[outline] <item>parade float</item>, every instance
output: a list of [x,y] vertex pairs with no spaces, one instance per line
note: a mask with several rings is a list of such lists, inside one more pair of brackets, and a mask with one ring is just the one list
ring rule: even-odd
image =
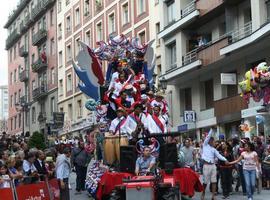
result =
[[[110,37],[108,42],[101,41],[97,43],[97,48],[93,49],[81,41],[81,48],[73,65],[75,72],[80,80],[77,87],[89,98],[84,106],[90,111],[95,112],[98,133],[89,137],[89,143],[95,146],[101,151],[95,160],[91,161],[87,177],[86,184],[89,194],[96,199],[131,199],[142,197],[142,199],[169,199],[172,195],[180,199],[180,193],[190,196],[194,196],[194,187],[201,191],[201,185],[197,174],[190,169],[177,169],[179,161],[183,161],[183,154],[177,155],[176,144],[172,145],[173,149],[173,156],[167,155],[167,148],[160,144],[164,137],[177,136],[177,133],[170,133],[167,126],[168,120],[168,107],[162,91],[152,91],[154,81],[153,76],[155,65],[155,56],[153,46],[154,40],[142,45],[138,38],[127,38],[123,35],[119,35]],[[128,147],[135,149],[127,154],[134,161],[142,152],[143,147],[147,145],[151,150],[152,155],[158,159],[162,166],[152,173],[147,176],[134,176],[134,166],[120,166],[129,161],[124,161],[121,152],[121,147],[130,145],[130,138],[122,135],[120,127],[130,118],[137,117],[132,115],[133,111],[141,105],[144,105],[143,109],[146,114],[155,112],[153,107],[158,106],[163,117],[162,121],[153,117],[153,123],[157,129],[149,127],[152,131],[145,136],[143,130],[136,136],[134,145]],[[109,126],[117,116],[117,112],[121,112],[128,118],[118,123],[116,127],[116,131],[108,132]],[[135,127],[136,131],[143,129],[140,125]],[[126,126],[130,128],[135,125],[130,123]],[[190,184],[189,177],[194,181]],[[156,193],[159,189],[163,193]],[[136,165],[132,162],[127,165]],[[165,168],[170,168],[169,173]],[[104,71],[106,65],[106,73]]]

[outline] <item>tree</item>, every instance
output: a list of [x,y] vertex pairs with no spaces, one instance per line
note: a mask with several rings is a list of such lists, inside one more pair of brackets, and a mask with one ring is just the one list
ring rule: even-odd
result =
[[29,148],[34,148],[34,147],[38,149],[43,150],[46,148],[44,135],[41,133],[37,131],[36,130],[30,138],[28,144]]

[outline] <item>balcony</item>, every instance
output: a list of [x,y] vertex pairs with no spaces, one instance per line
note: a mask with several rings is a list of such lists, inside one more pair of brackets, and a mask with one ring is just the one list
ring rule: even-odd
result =
[[48,94],[47,85],[43,84],[45,85],[42,85],[37,88],[33,90],[32,95],[33,99],[38,100],[42,98],[47,96]]
[[12,23],[18,16],[21,12],[27,5],[31,0],[21,0],[19,4],[18,3],[17,7],[8,18],[8,20],[5,25],[4,28],[8,28]]
[[29,13],[25,16],[24,20],[25,24],[25,26],[27,26],[28,27],[32,25],[33,21],[34,22]]
[[264,24],[259,28],[255,30],[252,29],[252,22],[249,22],[247,23],[242,27],[236,30],[232,31],[227,34],[230,38],[231,36],[230,44],[220,50],[220,54],[223,55],[227,54],[240,49],[241,48],[245,47],[254,43],[261,39],[269,36],[270,32],[270,21],[266,21],[266,23]]
[[29,79],[29,75],[28,70],[24,70],[20,72],[19,75],[19,79],[21,82],[25,82]]
[[25,45],[24,45],[20,47],[19,50],[19,56],[22,57],[27,57],[28,55],[28,50]]
[[27,97],[25,94],[23,97],[22,95],[19,99],[19,104],[21,105],[25,105],[27,102]]
[[47,36],[47,31],[45,29],[41,29],[39,30],[38,30],[36,34],[33,35],[32,40],[32,44],[33,46],[37,46],[39,45],[46,40]]
[[38,60],[32,64],[32,71],[34,72],[38,72],[42,71],[46,69],[48,65],[47,66],[47,61],[45,61],[40,58]]
[[14,29],[13,31],[8,37],[6,41],[6,50],[7,50],[15,44],[18,40],[20,36],[18,31],[16,30],[18,29]]
[[197,8],[200,12],[200,17],[204,16],[205,15],[214,10],[224,3],[224,0],[198,0],[200,1],[196,1],[196,10]]
[[40,17],[44,15],[49,8],[55,3],[55,0],[42,0],[44,1],[39,1],[39,3],[37,3],[35,7],[32,9],[32,13],[31,18],[32,16],[33,21],[37,21]]
[[46,122],[47,119],[46,112],[40,112],[38,116],[38,119],[39,123],[43,123]]
[[19,26],[20,28],[20,34],[24,34],[27,30],[28,26],[27,28],[27,25],[26,25],[24,20],[22,20]]
[[202,49],[198,49],[198,59],[202,61],[202,66],[206,66],[216,62],[219,60],[223,59],[225,57],[224,55],[220,55],[220,49],[228,45],[229,43],[229,39],[228,37],[224,37],[215,41],[213,41],[209,43],[204,47]]
[[236,96],[230,97],[215,101],[214,102],[214,107],[215,115],[221,122],[221,118],[223,119],[228,118],[226,119],[233,118],[241,118],[241,110],[246,109],[248,108],[248,104],[243,99],[240,95],[238,95]]

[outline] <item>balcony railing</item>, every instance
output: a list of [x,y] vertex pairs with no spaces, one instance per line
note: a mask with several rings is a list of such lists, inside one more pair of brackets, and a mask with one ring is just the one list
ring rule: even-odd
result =
[[19,75],[19,80],[22,82],[24,82],[28,80],[29,76],[28,70],[24,70],[20,72]]
[[32,71],[34,72],[38,72],[43,70],[47,68],[47,66],[48,66],[46,61],[43,61],[40,57],[37,61],[32,64]]
[[32,43],[35,47],[36,46],[42,43],[47,37],[47,31],[44,29],[39,29],[37,33],[33,35],[32,39]]
[[16,6],[18,7],[14,10],[13,10],[12,14],[9,15],[8,20],[4,27],[4,28],[8,28],[17,17],[21,12],[27,5],[31,0],[23,0]]
[[13,31],[8,37],[6,41],[6,49],[8,49],[14,45],[16,43],[20,36],[18,31],[16,30],[18,29],[14,29]]
[[236,30],[234,30],[230,32],[227,33],[227,35],[231,37],[231,42],[233,43],[238,41],[252,34],[252,21],[251,21],[247,23],[243,26],[243,27]]
[[43,97],[47,96],[48,92],[47,87],[48,86],[44,84],[44,85],[39,86],[38,88],[34,89],[32,93],[33,99],[36,99],[37,100]]
[[38,116],[38,119],[39,123],[42,123],[46,121],[47,119],[46,112],[40,112]]
[[22,57],[27,57],[28,55],[28,50],[25,45],[24,45],[20,47],[19,50],[19,56]]
[[196,10],[196,1],[194,0],[188,4],[187,5],[184,9],[181,10],[181,18],[183,18],[188,15],[195,10]]
[[26,32],[28,27],[26,25],[24,20],[22,20],[19,26],[20,26],[20,34],[22,34]]
[[21,104],[22,105],[27,103],[27,97],[25,94],[23,97],[22,95],[19,99],[19,104]]
[[34,22],[29,13],[25,16],[25,17],[24,21],[26,26],[28,27]]
[[248,108],[248,106],[245,100],[239,95],[231,97],[230,97],[215,101],[214,100],[214,104],[215,116],[217,117],[221,117],[226,115],[235,113],[239,112],[244,109]]
[[52,5],[54,4],[55,0],[41,0],[43,1],[38,1],[40,2],[36,4],[36,5],[32,10],[32,14],[31,16],[34,21],[35,21],[40,17],[45,14],[46,10]]
[[195,49],[189,52],[185,55],[183,56],[182,60],[183,66],[186,65],[187,65],[197,60],[198,60],[198,53],[197,55],[198,48]]

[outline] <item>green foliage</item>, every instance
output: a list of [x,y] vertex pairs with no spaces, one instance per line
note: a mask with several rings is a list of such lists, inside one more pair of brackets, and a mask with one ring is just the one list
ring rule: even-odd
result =
[[41,133],[37,131],[36,130],[30,138],[28,144],[29,148],[34,148],[34,147],[38,149],[43,150],[46,148],[44,135]]

